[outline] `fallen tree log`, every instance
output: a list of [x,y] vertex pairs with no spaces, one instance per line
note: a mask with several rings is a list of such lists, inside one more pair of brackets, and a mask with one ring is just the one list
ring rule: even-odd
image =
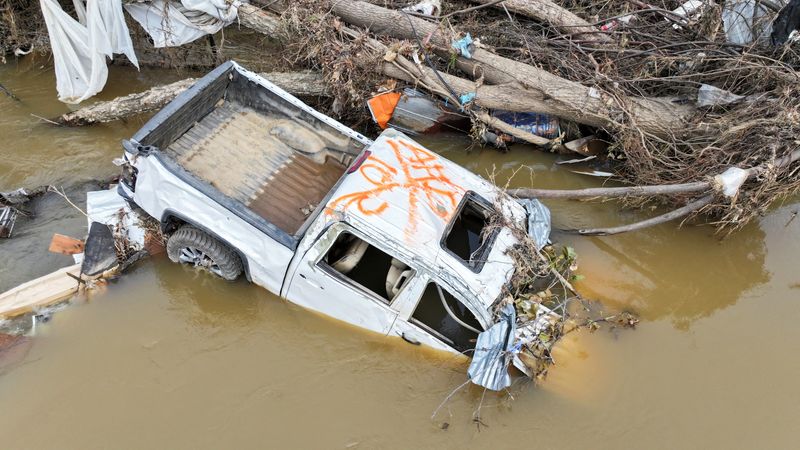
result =
[[[394,61],[385,61],[381,64],[375,65],[374,61],[381,58],[363,59],[359,62],[366,66],[373,67],[388,77],[399,79],[414,84],[424,84],[428,91],[458,105],[458,99],[453,98],[445,86],[441,86],[433,70],[427,67],[414,65],[399,54]],[[498,109],[513,109],[517,104],[520,111],[527,111],[526,104],[517,102],[520,97],[519,89],[509,86],[486,86],[476,104],[483,107]],[[254,30],[267,35],[271,35],[277,31],[279,19],[274,13],[265,11],[250,5],[247,11],[248,19],[242,23]],[[475,118],[482,121],[490,126],[533,144],[542,146],[550,144],[550,140],[523,131],[479,111]],[[475,82],[447,74],[439,73],[450,86],[454,86],[463,91],[469,91],[478,88]],[[388,48],[378,41],[367,37],[366,39],[371,49],[376,52],[376,56],[382,56],[387,54]],[[357,39],[361,37],[362,33],[342,26],[342,32],[352,38]]]
[[[686,127],[686,120],[695,110],[694,106],[674,102],[672,98],[650,98],[616,95],[605,91],[595,86],[590,87],[559,77],[541,69],[500,56],[481,48],[476,48],[470,59],[460,56],[456,58],[457,65],[465,72],[484,79],[486,83],[516,88],[518,100],[505,109],[513,111],[534,111],[553,115],[575,122],[602,128],[617,128],[626,125],[633,126],[645,133],[661,136],[682,133]],[[435,45],[439,52],[449,53],[452,37],[435,24],[409,15],[358,0],[339,0],[332,5],[332,12],[351,25],[368,28],[370,32],[402,39],[423,40]],[[459,94],[474,92],[478,100],[492,86],[482,86],[474,90],[461,90]]]
[[[139,114],[156,110],[164,106],[182,92],[189,88],[196,80],[192,78],[187,78],[167,85],[157,86],[143,92],[131,94],[108,101],[101,101],[62,115],[54,121],[60,124],[71,126],[80,126],[113,121]],[[322,76],[314,72],[307,72],[265,73],[259,74],[294,95],[303,96],[326,96],[327,92]]]
[[[604,42],[610,42],[611,38],[580,17],[550,0],[506,0],[493,5],[496,9],[503,9],[535,19],[549,24],[563,32],[583,39]],[[487,5],[493,3],[493,0],[471,0],[472,2]]]

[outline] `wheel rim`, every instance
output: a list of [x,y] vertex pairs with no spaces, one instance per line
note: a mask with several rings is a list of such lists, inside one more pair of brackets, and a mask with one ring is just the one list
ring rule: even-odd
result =
[[222,272],[218,264],[208,255],[204,252],[196,248],[190,247],[185,247],[181,249],[179,258],[181,263],[192,265],[195,267],[207,270],[219,276],[222,276]]

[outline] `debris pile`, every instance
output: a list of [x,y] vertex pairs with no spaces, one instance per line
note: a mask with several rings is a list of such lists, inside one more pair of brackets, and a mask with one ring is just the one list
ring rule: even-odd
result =
[[[271,16],[281,20],[280,30],[294,59],[322,72],[331,85],[334,112],[344,117],[362,114],[363,106],[382,86],[398,92],[409,86],[438,98],[471,119],[475,138],[491,133],[506,135],[553,150],[564,151],[566,142],[592,135],[609,144],[598,157],[612,161],[613,173],[621,180],[637,185],[656,186],[708,182],[707,189],[624,197],[633,205],[652,200],[682,206],[672,219],[702,212],[712,215],[718,227],[733,231],[761,213],[774,201],[800,188],[798,137],[800,131],[796,31],[753,25],[789,17],[798,6],[793,2],[728,1],[721,5],[711,0],[642,2],[623,2],[524,0],[486,1],[443,3],[440,16],[404,11],[405,3],[389,2],[390,8],[355,0],[329,2],[297,1],[287,6],[270,2]],[[561,120],[561,134],[555,138],[517,127],[498,116],[497,111],[544,114]],[[711,181],[731,168],[748,170],[750,175],[733,195],[727,195]],[[733,31],[743,21],[755,30],[750,38]],[[731,20],[731,10],[740,11],[737,21]],[[387,77],[401,82],[387,84]]]
[[[42,321],[78,292],[90,292],[104,285],[146,255],[163,252],[163,237],[159,224],[149,216],[137,214],[124,199],[113,189],[102,191],[87,192],[87,210],[88,234],[85,240],[73,238],[59,234],[54,235],[49,247],[49,251],[73,256],[74,264],[27,282],[0,294],[0,333],[19,334],[30,334],[38,321]],[[60,192],[51,187],[29,191],[21,189],[14,191],[15,195],[1,194],[3,201],[17,200],[17,204],[27,201],[35,192]],[[76,207],[64,196],[66,201]]]
[[[511,384],[505,369],[512,360],[530,377],[536,380],[544,379],[553,363],[552,348],[567,334],[580,329],[587,329],[593,333],[604,325],[610,329],[634,327],[640,320],[628,311],[612,313],[598,302],[583,298],[571,283],[579,279],[577,253],[570,247],[549,243],[549,210],[536,200],[528,200],[529,222],[526,230],[518,223],[511,223],[500,214],[494,214],[484,233],[491,233],[498,228],[509,227],[518,243],[507,252],[515,262],[515,272],[493,308],[496,318],[494,326],[479,336],[469,374],[474,383],[497,391]],[[505,361],[505,367],[493,367],[486,362]],[[510,336],[505,342],[501,339],[488,340],[490,335]],[[486,343],[498,343],[502,346],[486,347]],[[519,334],[515,330],[525,330]],[[487,357],[482,352],[491,353]]]

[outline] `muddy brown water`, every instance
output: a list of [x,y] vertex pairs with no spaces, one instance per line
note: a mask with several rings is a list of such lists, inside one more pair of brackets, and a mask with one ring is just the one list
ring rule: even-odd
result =
[[[53,316],[51,321],[40,326],[21,360],[0,370],[0,447],[5,449],[208,448],[797,448],[796,424],[800,416],[800,270],[800,219],[789,221],[800,205],[791,198],[752,225],[721,242],[708,227],[666,225],[617,237],[580,238],[555,231],[553,238],[576,247],[585,279],[578,285],[586,295],[641,314],[642,322],[636,331],[573,334],[559,346],[550,376],[537,387],[520,379],[507,394],[485,394],[477,388],[462,389],[430,419],[444,398],[465,380],[466,362],[347,326],[284,302],[262,289],[242,282],[227,283],[156,258],[140,264],[121,280]],[[50,183],[71,184],[115,173],[110,161],[120,153],[119,141],[141,125],[141,119],[83,129],[63,129],[45,125],[30,114],[51,118],[67,109],[56,100],[53,73],[45,59],[0,66],[0,81],[24,100],[20,104],[0,95],[0,190]],[[557,158],[520,145],[504,155],[492,150],[464,151],[469,142],[457,135],[423,139],[425,144],[476,172],[512,186],[585,187],[602,183],[554,164]],[[19,243],[0,241],[0,282],[6,286],[68,263],[66,257],[45,254],[46,243],[54,230],[80,236],[85,225],[77,212],[55,200],[47,206],[48,214],[19,229]],[[624,223],[645,217],[649,212],[622,210],[614,203],[552,201],[556,229]],[[175,74],[113,68],[104,99],[168,80]],[[471,420],[482,399],[480,428]]]

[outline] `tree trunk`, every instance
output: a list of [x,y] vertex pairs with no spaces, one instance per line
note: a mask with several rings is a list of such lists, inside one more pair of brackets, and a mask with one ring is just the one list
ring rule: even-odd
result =
[[[505,9],[549,24],[567,34],[574,35],[582,39],[604,42],[610,42],[611,38],[575,14],[550,0],[506,0],[493,6],[498,9]],[[470,0],[475,3],[486,4],[492,3],[493,0]]]
[[[629,124],[644,132],[661,136],[681,132],[685,127],[686,119],[694,110],[693,106],[677,104],[670,98],[643,98],[615,96],[596,87],[587,87],[575,82],[561,78],[544,70],[497,55],[481,48],[476,48],[471,59],[457,57],[458,66],[465,72],[482,76],[486,82],[496,85],[514,85],[518,87],[515,101],[510,106],[498,108],[515,111],[532,111],[554,115],[569,120],[601,128],[614,128]],[[382,34],[398,38],[428,40],[445,52],[449,52],[451,38],[434,24],[409,15],[357,0],[339,0],[332,6],[332,12],[350,24],[368,28],[371,33]],[[496,86],[484,86],[477,90],[459,90],[459,94],[475,92],[478,99]]]
[[[190,78],[166,85],[154,87],[146,91],[116,98],[109,101],[98,102],[60,116],[56,121],[61,124],[71,126],[79,126],[113,121],[139,114],[156,110],[161,108],[191,86],[197,80]],[[327,91],[321,75],[313,72],[295,72],[277,73],[264,73],[260,75],[294,95],[303,96],[327,96]]]
[[272,35],[276,33],[279,25],[279,18],[271,14],[265,12],[256,6],[246,3],[242,3],[238,9],[238,20],[241,25],[267,35]]

